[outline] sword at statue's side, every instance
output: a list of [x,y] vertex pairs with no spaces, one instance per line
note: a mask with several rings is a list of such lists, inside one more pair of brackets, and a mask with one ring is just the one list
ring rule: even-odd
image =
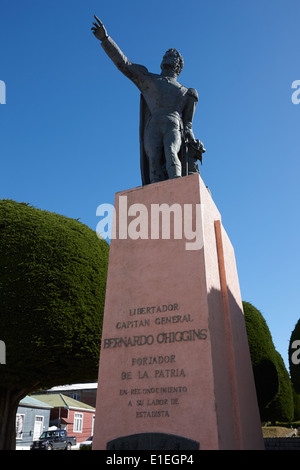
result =
[[184,129],[182,125],[181,130],[181,142],[182,140],[181,149],[181,158],[182,172],[182,176],[186,176],[189,174],[188,171],[188,141],[185,135]]

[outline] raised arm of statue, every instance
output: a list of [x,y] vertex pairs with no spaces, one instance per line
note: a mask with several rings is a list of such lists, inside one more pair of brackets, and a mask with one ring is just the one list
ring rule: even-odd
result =
[[103,24],[100,20],[95,14],[94,17],[96,21],[96,24],[94,21],[93,25],[94,25],[91,29],[98,40],[102,41],[106,38],[108,37],[107,32]]
[[95,25],[91,28],[96,38],[101,41],[102,47],[106,53],[113,62],[122,73],[136,84],[139,88],[144,75],[149,73],[148,72],[147,68],[141,65],[135,64],[130,61],[124,54],[116,43],[109,37],[105,28],[103,24],[96,15],[94,17],[96,21],[92,24]]

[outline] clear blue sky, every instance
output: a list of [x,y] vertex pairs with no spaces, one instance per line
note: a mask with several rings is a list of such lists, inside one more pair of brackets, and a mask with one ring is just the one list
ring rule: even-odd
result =
[[140,186],[138,126],[139,116],[139,91],[112,64],[90,31],[94,13],[102,19],[109,33],[132,61],[146,66],[150,71],[159,73],[162,55],[169,47],[176,47],[182,54],[186,63],[179,79],[184,85],[198,89],[199,102],[194,122],[194,133],[204,142],[207,149],[201,173],[222,215],[223,224],[235,248],[242,296],[261,310],[270,329],[275,345],[287,365],[287,350],[291,332],[300,317],[299,292],[299,192],[300,106],[292,103],[292,81],[300,79],[299,41],[300,0],[199,0],[183,1],[153,0],[149,2],[116,0],[112,2],[68,0],[2,0],[0,15],[0,79],[6,83],[6,105],[0,105],[0,197],[28,202],[36,207],[76,218],[95,230],[99,220],[96,216],[97,205],[113,202],[115,192]]

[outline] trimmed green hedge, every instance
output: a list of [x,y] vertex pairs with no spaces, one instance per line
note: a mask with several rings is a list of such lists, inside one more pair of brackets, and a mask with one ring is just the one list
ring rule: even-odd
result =
[[0,339],[6,343],[6,365],[0,369],[0,380],[1,388],[15,389],[24,387],[29,390],[61,384],[96,380],[100,350],[102,316],[103,316],[109,247],[105,241],[99,239],[94,231],[78,221],[53,213],[36,209],[26,204],[8,200],[0,200]]
[[243,302],[246,327],[253,370],[257,394],[259,408],[262,421],[291,421],[293,418],[293,403],[292,388],[289,376],[282,359],[280,355],[275,348],[270,331],[264,318],[260,311],[248,302]]
[[291,422],[294,418],[294,406],[293,393],[291,381],[283,360],[280,354],[276,350],[276,367],[278,372],[279,384],[279,389],[276,395],[272,401],[268,404],[267,409],[267,414],[270,420],[272,421]]
[[294,388],[297,394],[300,394],[300,363],[298,363],[300,358],[300,345],[296,344],[295,346],[295,341],[300,341],[300,318],[292,332],[289,345],[289,363],[291,378]]
[[268,419],[266,412],[266,407],[277,394],[279,387],[279,381],[276,366],[275,349],[270,331],[264,318],[260,312],[251,304],[247,302],[243,302],[244,314],[251,358],[255,382],[259,407],[262,421]]

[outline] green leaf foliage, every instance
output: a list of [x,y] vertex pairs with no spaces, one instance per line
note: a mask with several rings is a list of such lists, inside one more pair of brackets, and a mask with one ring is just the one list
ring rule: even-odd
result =
[[294,411],[294,421],[300,421],[300,394],[297,394],[293,387],[293,393]]
[[266,407],[276,395],[279,389],[279,382],[276,364],[276,358],[275,349],[270,331],[262,314],[251,304],[247,302],[243,302],[243,306],[250,353],[255,382],[259,407],[262,421],[266,419]]
[[99,239],[94,231],[78,221],[53,213],[36,209],[26,204],[8,200],[0,200],[0,339],[6,343],[6,365],[0,368],[0,387],[10,389],[25,388],[29,390],[74,382],[96,380],[100,349],[102,321],[104,306],[109,247],[105,241]]
[[300,343],[299,345],[300,339],[300,319],[299,319],[291,335],[289,346],[289,365],[292,383],[297,394],[300,394]]
[[269,328],[262,314],[251,304],[247,302],[243,302],[244,314],[251,358],[256,388],[260,413],[262,421],[281,421],[290,422],[293,418],[294,410],[292,384],[283,360],[280,354],[276,351]]
[[279,389],[274,399],[268,404],[267,409],[267,415],[271,421],[290,422],[294,419],[294,406],[293,393],[291,381],[283,360],[280,354],[276,350],[276,366],[278,373],[279,385]]

